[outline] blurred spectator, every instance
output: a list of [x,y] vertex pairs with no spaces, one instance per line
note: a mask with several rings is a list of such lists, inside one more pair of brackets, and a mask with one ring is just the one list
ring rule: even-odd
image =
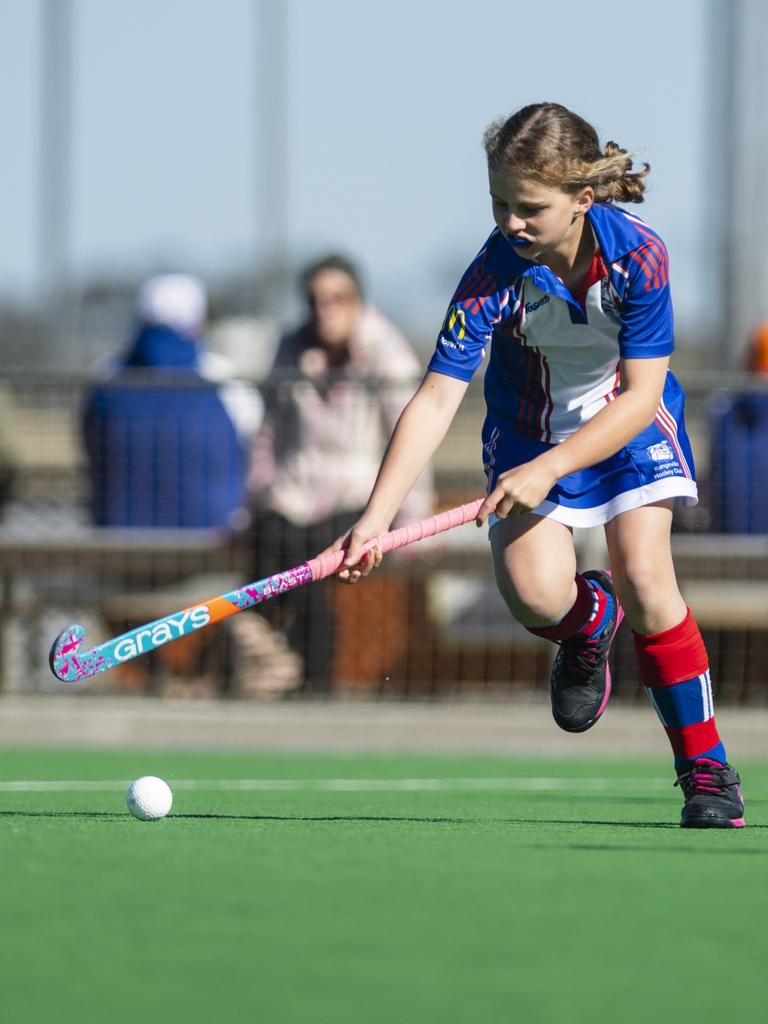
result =
[[746,369],[752,373],[768,375],[768,318],[758,324],[751,337],[747,354]]
[[[765,498],[768,488],[768,391],[757,388],[734,393],[724,392],[717,395],[712,405],[710,431],[711,440],[710,465],[711,523],[713,530],[724,533],[768,533],[768,503]],[[746,369],[768,380],[768,321],[762,321],[753,332],[747,354]]]
[[263,405],[259,395],[228,379],[227,362],[205,350],[203,338],[207,300],[200,280],[184,274],[166,274],[149,279],[140,290],[137,307],[138,325],[136,336],[111,377],[93,388],[86,401],[83,425],[90,477],[93,519],[97,525],[121,527],[227,527],[244,504],[248,446],[261,420]]
[[[308,309],[305,323],[282,338],[275,357],[263,424],[255,442],[249,479],[254,516],[255,578],[261,578],[303,562],[325,548],[358,519],[370,493],[388,439],[421,371],[419,360],[401,332],[365,300],[356,266],[341,256],[329,256],[307,267],[300,279]],[[304,691],[321,694],[330,691],[335,625],[329,583],[306,586],[265,605],[260,613],[285,632],[291,648],[304,658]],[[429,515],[433,504],[431,477],[426,473],[417,483],[401,510],[402,522]]]

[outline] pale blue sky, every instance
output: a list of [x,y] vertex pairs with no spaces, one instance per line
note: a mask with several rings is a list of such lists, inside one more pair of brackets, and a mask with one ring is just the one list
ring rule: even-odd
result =
[[[488,121],[528,102],[545,99],[566,103],[593,122],[602,136],[641,152],[653,166],[647,202],[636,210],[664,236],[670,248],[678,321],[690,329],[703,319],[701,280],[707,276],[705,206],[707,70],[706,0],[648,0],[639,7],[573,5],[565,0],[518,2],[514,0],[395,0],[375,5],[353,0],[286,0],[289,16],[287,251],[295,261],[334,246],[360,257],[375,299],[400,322],[428,332],[438,326],[456,278],[492,228],[480,135]],[[71,264],[77,278],[112,270],[139,276],[163,263],[213,276],[260,258],[253,145],[253,43],[257,40],[251,0],[75,0],[75,52]],[[35,302],[40,284],[37,217],[40,0],[0,0],[0,157],[4,171],[0,292]]]

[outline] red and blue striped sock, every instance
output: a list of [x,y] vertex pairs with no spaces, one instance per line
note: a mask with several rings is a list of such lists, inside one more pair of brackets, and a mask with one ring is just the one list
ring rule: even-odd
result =
[[642,680],[646,687],[650,699],[668,735],[675,757],[675,768],[679,774],[691,769],[695,760],[703,758],[726,764],[726,751],[719,737],[715,721],[707,653],[695,620],[689,609],[686,616],[677,626],[659,633],[643,636],[634,633],[634,642]]
[[589,637],[598,636],[612,617],[614,597],[606,591],[593,579],[588,580],[578,573],[575,578],[577,589],[577,596],[573,606],[559,622],[546,627],[526,627],[530,633],[554,641],[560,641],[578,634]]

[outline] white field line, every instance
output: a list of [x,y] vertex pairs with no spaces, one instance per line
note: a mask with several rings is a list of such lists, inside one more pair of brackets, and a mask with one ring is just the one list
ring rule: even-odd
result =
[[[574,778],[520,777],[516,778],[427,778],[381,779],[222,779],[205,780],[171,779],[169,783],[174,790],[223,791],[361,792],[494,791],[611,791],[666,790],[672,785],[669,778]],[[113,791],[127,788],[132,780],[0,780],[0,792],[70,792]]]

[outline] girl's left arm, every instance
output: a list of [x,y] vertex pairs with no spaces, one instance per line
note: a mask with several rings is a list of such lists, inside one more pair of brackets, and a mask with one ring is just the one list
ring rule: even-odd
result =
[[653,358],[622,358],[620,368],[621,392],[617,397],[566,440],[535,459],[501,475],[496,487],[486,498],[479,511],[477,521],[479,526],[494,509],[500,517],[522,515],[537,507],[545,498],[557,480],[571,473],[596,464],[614,454],[651,424],[658,411],[665,383],[669,356]]

